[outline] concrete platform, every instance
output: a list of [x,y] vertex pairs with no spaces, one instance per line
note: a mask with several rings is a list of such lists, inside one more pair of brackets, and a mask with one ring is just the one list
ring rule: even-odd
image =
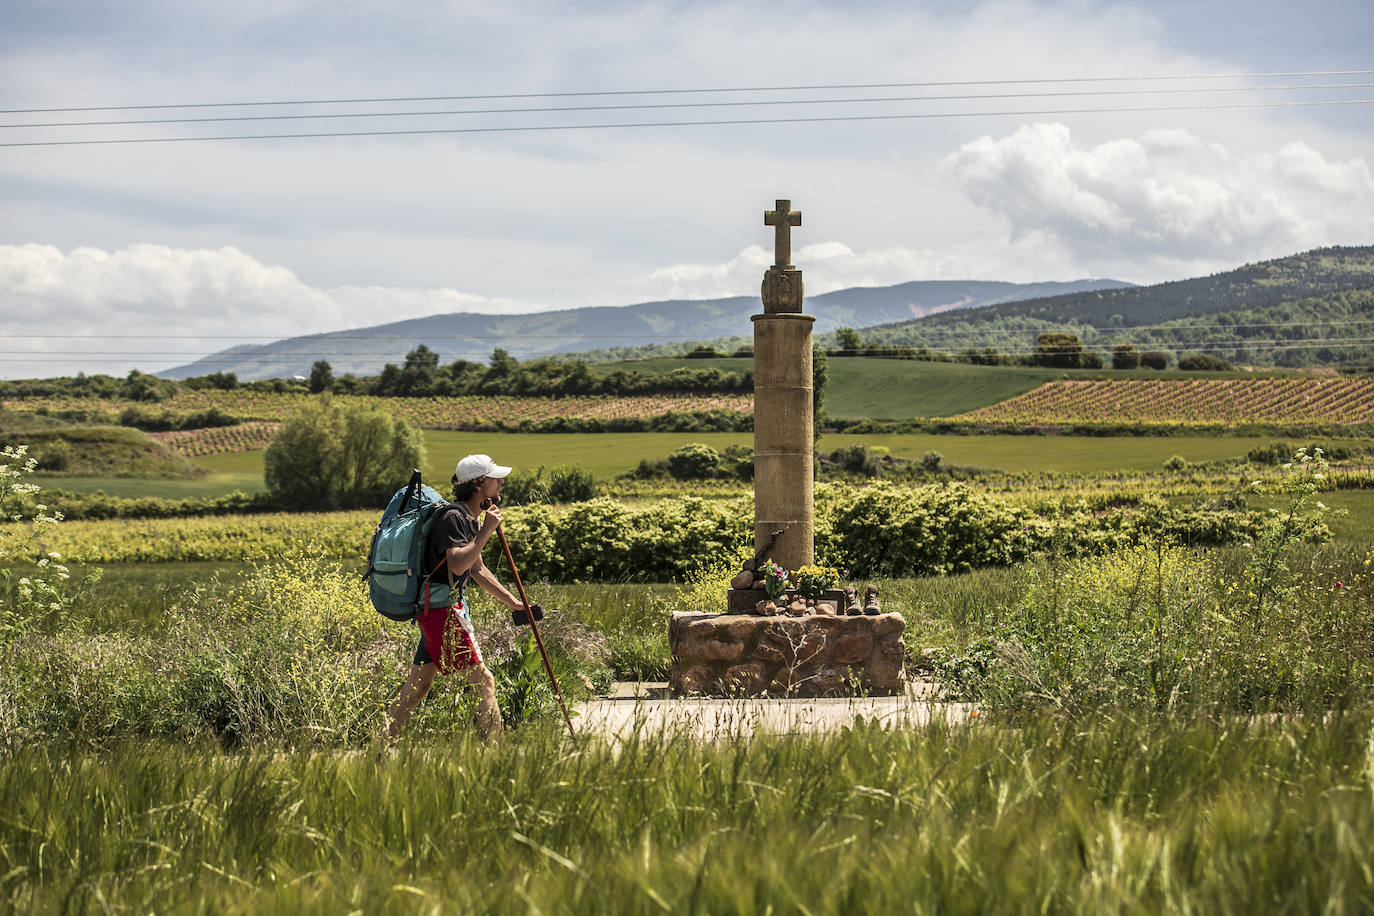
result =
[[608,696],[578,704],[574,729],[622,739],[638,734],[687,733],[708,741],[747,737],[756,733],[799,734],[832,731],[854,724],[859,717],[896,728],[918,727],[939,719],[954,725],[977,721],[978,711],[974,704],[936,702],[934,685],[928,681],[912,681],[903,695],[878,697],[713,699],[672,697],[666,682],[617,683]]

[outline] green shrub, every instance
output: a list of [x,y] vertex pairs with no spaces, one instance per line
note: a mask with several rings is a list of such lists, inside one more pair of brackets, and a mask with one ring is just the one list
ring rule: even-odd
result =
[[549,498],[547,482],[543,479],[545,469],[542,465],[532,470],[516,469],[509,474],[502,485],[501,494],[503,505],[512,506],[522,506],[549,502]]
[[52,439],[43,446],[36,456],[37,470],[50,471],[64,471],[69,467],[72,461],[74,451],[72,446],[66,439]]
[[1170,361],[1170,356],[1166,351],[1156,350],[1150,350],[1142,353],[1140,357],[1140,365],[1145,368],[1157,370],[1162,370],[1167,369]]
[[698,443],[688,443],[667,455],[667,465],[669,474],[677,480],[690,480],[711,479],[721,476],[724,469],[721,453],[709,445]]
[[546,470],[542,465],[532,471],[514,471],[507,478],[502,489],[502,499],[509,505],[529,505],[539,503],[560,503],[581,502],[595,497],[596,485],[592,472],[578,466],[560,466],[549,470],[547,480],[545,476]]
[[1189,371],[1228,371],[1234,369],[1233,365],[1225,360],[1210,354],[1194,353],[1179,358],[1177,365],[1180,370]]
[[1133,370],[1140,367],[1142,357],[1140,352],[1136,350],[1132,343],[1122,343],[1112,346],[1112,367],[1116,370]]
[[[1276,442],[1252,448],[1246,453],[1246,461],[1253,464],[1277,466],[1292,460],[1298,447],[1289,442]],[[1347,460],[1354,457],[1359,453],[1357,449],[1348,445],[1337,443],[1325,442],[1323,443],[1311,443],[1304,447],[1306,452],[1310,454],[1320,450],[1327,460]]]
[[551,469],[549,483],[549,499],[556,503],[582,502],[593,498],[596,493],[595,479],[590,471],[579,466],[561,466]]

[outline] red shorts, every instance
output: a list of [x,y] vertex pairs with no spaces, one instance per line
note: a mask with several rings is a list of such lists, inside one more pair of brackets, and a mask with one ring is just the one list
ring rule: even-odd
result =
[[471,624],[462,605],[451,607],[432,608],[420,613],[417,618],[422,636],[413,662],[419,666],[433,661],[440,673],[447,674],[468,669],[483,662]]

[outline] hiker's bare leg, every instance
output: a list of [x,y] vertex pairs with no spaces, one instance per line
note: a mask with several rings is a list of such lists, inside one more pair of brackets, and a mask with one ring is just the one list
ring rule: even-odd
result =
[[397,697],[388,709],[388,736],[390,740],[396,740],[404,728],[413,710],[425,696],[431,687],[437,672],[436,665],[431,662],[423,665],[412,665],[410,671]]
[[503,733],[504,727],[496,696],[494,676],[484,664],[480,662],[467,672],[467,682],[478,692],[478,705],[476,713],[477,722],[484,735],[489,738],[498,737]]

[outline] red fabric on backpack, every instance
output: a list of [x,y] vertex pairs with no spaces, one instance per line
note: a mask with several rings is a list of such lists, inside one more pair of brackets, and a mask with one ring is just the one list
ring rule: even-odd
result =
[[440,673],[448,674],[474,667],[482,661],[471,626],[459,606],[434,608],[421,612],[417,619],[427,651]]
[[[482,662],[474,632],[467,617],[462,599],[452,606],[429,608],[429,583],[427,579],[425,593],[425,608],[416,618],[420,628],[426,651],[441,674],[448,674],[474,667]],[[431,576],[439,571],[437,566]]]

